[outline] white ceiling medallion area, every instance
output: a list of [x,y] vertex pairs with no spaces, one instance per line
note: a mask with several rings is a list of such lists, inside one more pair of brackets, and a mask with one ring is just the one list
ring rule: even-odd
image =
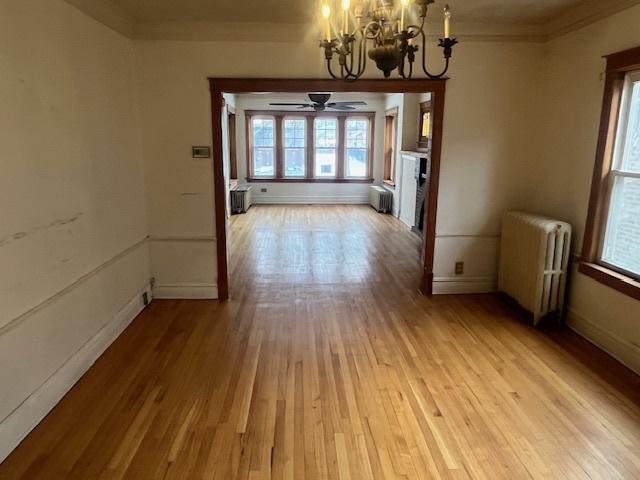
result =
[[[157,40],[179,40],[228,41],[231,36],[234,41],[274,41],[279,42],[296,41],[318,41],[323,34],[315,0],[241,0],[233,2],[226,0],[100,0],[65,0],[107,26],[131,38]],[[447,2],[455,13],[456,19],[454,35],[459,39],[493,41],[542,41],[586,25],[640,3],[640,0],[436,0],[435,7],[441,9]],[[427,22],[427,32],[435,38],[442,31],[441,23]]]

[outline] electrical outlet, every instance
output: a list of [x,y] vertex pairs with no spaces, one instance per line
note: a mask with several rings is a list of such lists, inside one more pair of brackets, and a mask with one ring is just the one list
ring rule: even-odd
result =
[[267,188],[261,188],[261,193],[265,193],[267,192]]
[[464,272],[464,262],[456,262],[455,265],[455,274],[458,275],[462,275]]

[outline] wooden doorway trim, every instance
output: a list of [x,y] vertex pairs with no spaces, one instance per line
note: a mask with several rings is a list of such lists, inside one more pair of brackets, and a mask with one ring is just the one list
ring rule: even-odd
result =
[[225,206],[226,202],[224,181],[222,124],[223,106],[223,93],[256,93],[263,92],[286,93],[323,91],[330,92],[397,93],[432,93],[432,106],[434,114],[428,205],[424,216],[425,232],[423,256],[424,260],[422,276],[419,288],[424,295],[432,295],[436,218],[445,99],[446,79],[420,79],[358,80],[355,84],[327,79],[282,79],[238,78],[209,78],[212,107],[212,144],[214,188],[213,198],[215,219],[218,284],[218,298],[222,301],[229,299],[229,286]]

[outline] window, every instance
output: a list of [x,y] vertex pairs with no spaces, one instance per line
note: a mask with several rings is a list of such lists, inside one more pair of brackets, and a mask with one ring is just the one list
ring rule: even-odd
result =
[[581,260],[579,271],[627,295],[640,299],[640,47],[607,56],[606,78],[598,145]]
[[388,184],[394,186],[395,182],[394,176],[395,172],[395,145],[397,138],[396,129],[397,123],[398,107],[390,110],[385,113],[384,153],[383,174],[383,181]]
[[316,118],[314,127],[315,133],[315,153],[314,157],[315,177],[336,177],[337,152],[338,134],[338,120],[335,118]]
[[283,122],[284,126],[284,177],[305,177],[306,151],[306,120],[303,116],[302,118],[285,118]]
[[275,120],[272,118],[253,117],[251,121],[252,141],[252,172],[255,177],[275,177]]
[[375,114],[371,112],[324,112],[246,111],[247,139],[247,180],[257,182],[318,182],[371,183],[373,150],[372,146],[373,130]]
[[601,260],[605,263],[639,278],[640,274],[640,71],[626,75],[623,89],[612,167],[610,174],[610,199],[603,243],[601,253]]
[[368,136],[369,128],[369,123],[368,119],[358,119],[347,119],[345,123],[345,165],[346,169],[345,176],[353,178],[358,177],[362,178],[367,176],[367,165],[369,140]]

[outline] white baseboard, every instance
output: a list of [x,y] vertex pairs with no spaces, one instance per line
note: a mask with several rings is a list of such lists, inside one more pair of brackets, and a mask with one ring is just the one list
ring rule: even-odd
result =
[[489,277],[435,277],[433,281],[433,295],[460,294],[491,293],[497,291],[497,279]]
[[320,195],[316,196],[311,195],[307,196],[264,196],[252,195],[252,203],[257,204],[369,204],[369,196],[365,195],[343,196],[345,195],[335,196]]
[[89,340],[39,387],[20,404],[0,425],[0,463],[4,460],[11,452],[28,434],[57,404],[63,397],[144,308],[142,296],[146,291],[151,301],[151,290],[148,286],[139,292],[116,314],[114,318]]
[[153,290],[154,298],[163,299],[217,299],[218,295],[217,284],[209,283],[184,283],[182,284],[155,284]]
[[615,334],[606,330],[587,319],[570,306],[567,310],[567,315],[566,322],[567,326],[584,338],[609,354],[633,371],[640,374],[640,348]]

